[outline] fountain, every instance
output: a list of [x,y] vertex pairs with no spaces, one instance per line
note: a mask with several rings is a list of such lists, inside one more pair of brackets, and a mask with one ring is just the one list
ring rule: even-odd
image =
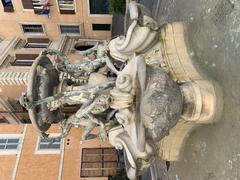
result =
[[[144,171],[153,161],[157,156],[168,161],[178,161],[181,157],[181,153],[186,139],[192,130],[200,124],[215,123],[221,113],[221,93],[216,83],[210,82],[200,75],[193,65],[185,43],[184,30],[184,23],[176,22],[159,27],[148,11],[142,6],[131,0],[128,6],[131,22],[126,35],[118,37],[109,41],[99,42],[93,47],[83,52],[84,57],[82,61],[74,64],[70,63],[65,55],[55,50],[47,49],[41,53],[32,66],[29,78],[27,92],[20,99],[21,104],[28,110],[30,118],[34,126],[42,137],[48,138],[47,131],[53,122],[57,120],[62,132],[60,137],[65,137],[73,127],[84,127],[82,140],[96,138],[91,132],[95,127],[99,127],[98,137],[102,139],[108,138],[111,144],[117,149],[124,149],[126,156],[127,174],[130,179],[134,179]],[[80,105],[80,109],[68,118],[61,112],[61,108],[64,104],[73,105]],[[67,84],[68,78],[59,79],[60,72],[68,73],[71,77],[82,80],[83,84]],[[58,56],[59,61],[54,63],[47,56]],[[88,59],[88,54],[94,54],[96,59],[92,61]]]

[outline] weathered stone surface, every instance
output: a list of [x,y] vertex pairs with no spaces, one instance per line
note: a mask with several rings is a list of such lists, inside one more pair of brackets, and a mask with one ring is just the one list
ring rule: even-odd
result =
[[148,138],[152,138],[155,142],[161,140],[164,136],[168,135],[170,129],[175,126],[179,119],[182,112],[182,96],[180,90],[178,86],[169,76],[164,70],[159,67],[147,67],[147,86],[145,91],[143,97],[141,104],[141,109],[144,115],[144,124],[146,128],[146,131]]

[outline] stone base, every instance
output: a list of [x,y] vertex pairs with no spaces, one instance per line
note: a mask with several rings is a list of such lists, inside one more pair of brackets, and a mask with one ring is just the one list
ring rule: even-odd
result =
[[182,151],[184,150],[185,143],[187,139],[190,135],[192,131],[196,128],[197,128],[198,124],[188,121],[180,120],[176,126],[171,130],[169,135],[162,139],[159,144],[159,151],[158,153],[160,158],[167,161],[179,161],[181,158]]
[[185,36],[184,35],[184,27],[183,23],[177,23],[168,24],[162,28],[161,33],[163,43],[162,50],[162,58],[160,64],[166,64],[167,69],[171,76],[174,80],[181,84],[180,88],[182,92],[184,105],[183,106],[183,111],[181,120],[177,124],[174,128],[170,130],[170,134],[162,139],[159,143],[159,155],[163,160],[172,161],[179,161],[181,158],[181,153],[184,149],[185,143],[193,130],[199,126],[199,124],[203,124],[214,123],[218,121],[221,115],[223,104],[222,99],[222,95],[221,90],[217,84],[209,81],[203,78],[197,70],[193,66],[190,54],[187,49]]
[[175,23],[168,24],[164,26],[161,30],[162,45],[162,52],[163,60],[167,65],[169,69],[170,74],[173,79],[179,82],[187,82],[195,80],[201,80],[203,79],[201,75],[199,74],[195,68],[192,63],[191,56],[191,51],[189,54],[187,47],[186,42],[186,36],[184,36],[184,24],[180,22],[173,22]]
[[183,83],[180,87],[182,94],[184,98],[183,102],[184,102],[182,115],[182,119],[189,121],[195,122],[201,124],[205,124],[212,123],[216,122],[219,118],[216,117],[220,115],[221,115],[222,105],[223,105],[222,100],[222,94],[218,85],[212,82],[205,80],[198,80],[196,81]]
[[207,81],[197,81],[193,83],[186,83],[186,86],[190,86],[191,90],[195,88],[195,91],[190,91],[196,94],[187,94],[197,101],[193,101],[188,104],[188,110],[182,117],[186,119],[181,119],[173,129],[171,129],[169,135],[164,137],[159,144],[159,155],[161,159],[168,161],[177,161],[181,160],[183,151],[185,146],[185,143],[193,130],[201,124],[209,124],[218,122],[220,118],[223,106],[222,98],[222,94],[219,88],[216,84],[212,84]]

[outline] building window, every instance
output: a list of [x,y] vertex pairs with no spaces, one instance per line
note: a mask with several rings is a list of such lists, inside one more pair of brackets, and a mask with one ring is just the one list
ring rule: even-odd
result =
[[32,4],[35,14],[44,15],[48,15],[50,12],[50,7],[51,5],[48,1],[50,0],[32,0]]
[[50,40],[47,38],[27,38],[27,42],[24,47],[25,48],[47,48],[49,44]]
[[17,153],[17,151],[19,147],[21,138],[16,136],[12,136],[14,137],[0,137],[0,153],[4,153],[6,152],[13,153]]
[[107,177],[115,174],[117,169],[118,169],[118,165],[116,149],[114,148],[85,148],[83,149],[82,150],[81,170],[80,176],[81,174],[81,177]]
[[32,0],[33,9],[35,10],[39,10],[43,8],[42,7],[46,2],[42,0]]
[[51,136],[53,137],[45,138],[47,139],[39,137],[38,139],[37,152],[42,153],[56,153],[60,152],[62,141],[62,139],[55,136]]
[[94,47],[94,45],[75,45],[75,48],[74,46],[75,50],[80,51],[85,51],[90,49]]
[[34,61],[39,55],[40,54],[18,54],[14,55],[16,56],[15,60],[11,63],[13,67],[14,66],[31,66]]
[[22,28],[24,33],[29,34],[42,34],[44,33],[43,26],[40,24],[22,24]]
[[111,25],[109,24],[92,24],[92,30],[97,31],[110,31],[111,29]]
[[9,124],[9,123],[5,117],[1,117],[0,120],[0,124]]
[[58,0],[58,4],[60,13],[63,14],[75,14],[75,9],[74,0]]
[[4,12],[14,12],[13,3],[12,5],[12,0],[2,0],[2,3],[4,8]]
[[24,9],[33,9],[33,1],[31,0],[21,0],[22,4]]
[[60,30],[61,34],[80,34],[80,29],[79,25],[60,25]]
[[109,14],[108,4],[108,0],[89,0],[89,4],[90,14]]

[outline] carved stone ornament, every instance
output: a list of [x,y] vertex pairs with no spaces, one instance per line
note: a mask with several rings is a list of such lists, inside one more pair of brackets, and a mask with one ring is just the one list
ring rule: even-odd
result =
[[[21,97],[20,101],[23,106],[28,109],[30,118],[34,126],[43,137],[48,137],[47,131],[53,122],[57,122],[62,130],[61,138],[66,136],[72,127],[84,127],[83,140],[94,138],[91,132],[95,127],[99,127],[98,137],[102,139],[108,138],[111,144],[118,149],[124,149],[126,156],[126,164],[127,174],[130,179],[134,179],[144,171],[149,166],[156,156],[169,161],[176,161],[180,159],[185,140],[189,133],[200,124],[212,123],[217,121],[218,117],[221,113],[222,104],[221,92],[216,84],[203,78],[193,65],[185,43],[184,32],[184,24],[180,22],[169,23],[160,28],[147,10],[142,6],[131,0],[128,6],[130,17],[132,22],[125,36],[116,37],[109,42],[97,43],[92,49],[82,52],[84,60],[72,65],[65,55],[57,51],[49,49],[44,50],[34,62],[31,69],[31,73],[26,94]],[[67,117],[62,112],[63,105],[76,105],[80,107],[73,116]],[[69,84],[69,75],[60,80],[59,74],[66,73],[76,79],[84,80],[82,84]],[[48,57],[55,55],[60,61],[53,63]],[[93,54],[97,58],[92,61],[88,58],[87,54]]]

